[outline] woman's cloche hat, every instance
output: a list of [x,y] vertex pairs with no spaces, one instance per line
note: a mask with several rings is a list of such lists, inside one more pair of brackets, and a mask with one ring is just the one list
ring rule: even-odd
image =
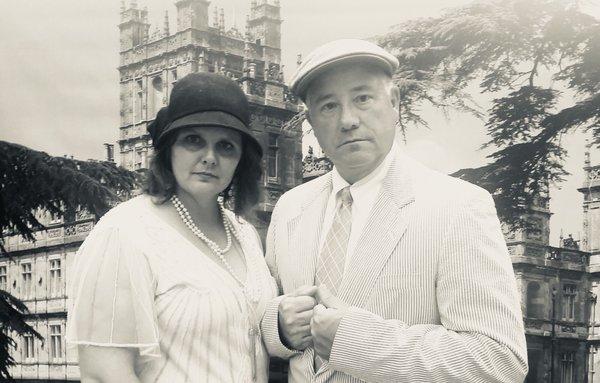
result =
[[212,126],[217,126],[234,129],[243,134],[251,145],[255,145],[259,153],[263,154],[261,145],[251,132],[250,126],[250,110],[248,101],[244,93],[237,83],[223,76],[211,73],[193,73],[187,75],[176,82],[172,90],[168,106],[162,108],[147,129],[153,141],[153,147],[158,148],[168,135],[183,127]]

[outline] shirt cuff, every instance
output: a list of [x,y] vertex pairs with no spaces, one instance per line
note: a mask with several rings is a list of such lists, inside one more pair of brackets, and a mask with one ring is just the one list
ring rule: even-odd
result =
[[270,301],[267,306],[261,322],[261,329],[265,345],[270,356],[278,357],[284,359],[288,359],[296,355],[301,354],[301,351],[291,349],[285,346],[282,342],[279,334],[278,319],[278,310],[280,302],[286,296],[282,295],[275,298]]

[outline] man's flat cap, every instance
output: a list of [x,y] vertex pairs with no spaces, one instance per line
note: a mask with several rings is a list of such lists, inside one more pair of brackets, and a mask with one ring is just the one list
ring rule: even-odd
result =
[[310,83],[320,74],[334,65],[350,60],[367,61],[382,68],[387,73],[391,75],[397,70],[399,63],[396,57],[375,44],[364,40],[356,39],[342,39],[327,43],[317,48],[310,53],[298,68],[292,78],[290,84],[291,91],[303,100],[305,100],[306,92]]

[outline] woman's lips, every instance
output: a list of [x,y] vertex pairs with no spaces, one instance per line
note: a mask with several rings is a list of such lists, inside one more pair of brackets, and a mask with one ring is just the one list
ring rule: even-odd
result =
[[215,174],[208,172],[194,172],[193,174],[205,177],[212,178],[218,178]]

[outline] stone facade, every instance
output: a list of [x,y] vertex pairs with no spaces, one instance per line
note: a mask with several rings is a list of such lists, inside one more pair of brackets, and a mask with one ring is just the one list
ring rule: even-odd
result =
[[588,382],[600,382],[600,357],[598,354],[600,347],[600,308],[597,302],[597,298],[600,293],[600,165],[591,166],[590,156],[589,152],[591,145],[588,145],[585,155],[585,160],[584,169],[586,177],[581,188],[577,189],[583,194],[583,229],[582,248],[590,254],[590,265],[589,269],[592,280],[590,299],[592,300],[591,309],[589,343],[589,369]]
[[44,337],[44,342],[31,338],[13,337],[18,344],[12,354],[18,365],[10,369],[12,377],[20,381],[62,381],[79,379],[79,371],[76,351],[67,350],[65,339],[67,308],[67,285],[70,271],[77,250],[94,225],[94,217],[84,214],[78,214],[70,220],[53,220],[48,217],[40,218],[48,227],[47,232],[37,232],[35,243],[23,239],[19,236],[7,237],[6,248],[13,259],[0,258],[0,289],[5,290],[23,301],[30,311],[28,322]]
[[332,170],[333,164],[330,159],[325,156],[319,157],[314,156],[314,150],[310,145],[308,151],[303,160],[303,181],[307,182],[320,176],[323,175]]
[[524,316],[530,369],[526,382],[544,382],[549,381],[571,383],[600,382],[600,377],[594,375],[600,368],[600,358],[595,356],[600,346],[600,330],[596,321],[600,314],[596,303],[600,287],[600,263],[597,259],[600,252],[600,181],[598,177],[600,166],[590,167],[589,146],[584,167],[587,175],[583,187],[578,190],[583,194],[584,234],[581,243],[570,235],[560,239],[561,247],[548,246],[550,213],[546,197],[538,198],[535,206],[525,219],[531,223],[531,227],[513,232],[506,230],[505,236],[521,295],[521,306]]

